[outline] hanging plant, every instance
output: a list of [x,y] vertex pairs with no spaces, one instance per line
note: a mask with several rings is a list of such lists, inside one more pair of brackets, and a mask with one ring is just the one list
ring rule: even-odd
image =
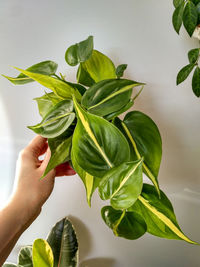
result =
[[[91,205],[91,197],[97,187],[101,200],[110,200],[110,206],[103,207],[101,212],[103,220],[112,230],[115,235],[133,240],[139,238],[147,232],[160,237],[183,240],[193,244],[198,244],[184,235],[178,224],[171,204],[169,200],[159,187],[158,176],[162,154],[162,142],[158,128],[151,118],[142,112],[134,110],[127,113],[123,119],[117,117],[131,108],[144,86],[144,83],[122,78],[127,65],[123,64],[116,68],[112,61],[105,55],[93,48],[93,36],[85,40],[68,48],[65,54],[66,62],[71,66],[78,66],[77,73],[77,81],[73,83],[65,80],[64,75],[56,75],[57,64],[51,61],[46,61],[32,66],[26,70],[15,68],[21,73],[15,78],[4,76],[14,84],[23,84],[35,81],[51,90],[40,97],[35,98],[38,105],[39,112],[42,117],[41,122],[29,127],[34,132],[48,139],[49,146],[51,150],[51,158],[42,178],[52,169],[58,165],[67,161],[71,162],[73,167],[80,177],[85,185],[88,204]],[[143,172],[148,176],[153,185],[143,184]]]
[[[173,3],[175,8],[172,19],[173,24],[175,31],[179,34],[180,29],[182,25],[183,23],[183,25],[190,37],[194,37],[200,40],[200,0],[173,0]],[[194,69],[192,80],[192,89],[194,93],[197,97],[200,97],[200,73],[199,62],[200,48],[196,48],[191,50],[188,53],[188,57],[189,63],[180,70],[177,76],[177,82],[176,80],[177,85],[178,85],[184,81],[190,74]]]

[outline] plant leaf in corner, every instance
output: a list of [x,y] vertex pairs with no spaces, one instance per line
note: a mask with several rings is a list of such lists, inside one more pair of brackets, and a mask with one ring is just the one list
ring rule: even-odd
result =
[[178,6],[175,10],[172,17],[172,20],[175,31],[179,34],[180,29],[182,24],[183,18],[183,14],[185,2],[184,2]]
[[189,1],[186,4],[183,14],[183,22],[184,26],[190,37],[191,37],[197,25],[198,19],[198,13],[196,7],[193,2]]

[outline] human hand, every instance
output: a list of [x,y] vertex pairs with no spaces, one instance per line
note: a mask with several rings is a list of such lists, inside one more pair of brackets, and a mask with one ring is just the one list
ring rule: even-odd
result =
[[[53,190],[55,177],[58,176],[70,175],[74,175],[75,171],[71,168],[68,162],[60,165],[51,171],[41,180],[40,179],[46,168],[50,158],[51,153],[46,139],[40,136],[36,136],[25,149],[20,152],[17,164],[15,182],[12,200],[15,203],[21,203],[26,211],[26,216],[25,221],[33,219],[40,213],[42,206],[48,198]],[[43,155],[46,151],[46,155],[43,161],[39,160],[39,156]]]

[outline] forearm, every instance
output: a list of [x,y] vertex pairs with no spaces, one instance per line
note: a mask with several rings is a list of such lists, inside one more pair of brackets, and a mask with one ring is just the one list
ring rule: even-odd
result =
[[32,213],[25,202],[24,204],[22,199],[16,197],[11,200],[4,209],[0,211],[0,266],[3,266],[2,265],[10,253],[12,249],[21,235],[26,229],[34,220],[39,214],[41,210],[38,210],[33,213]]

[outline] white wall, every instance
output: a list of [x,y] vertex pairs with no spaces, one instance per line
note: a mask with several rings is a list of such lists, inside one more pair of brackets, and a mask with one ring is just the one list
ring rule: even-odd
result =
[[[198,42],[187,37],[183,29],[179,37],[174,31],[171,22],[171,17],[173,10],[172,1],[140,0],[112,0],[108,1],[76,0],[72,1],[66,0],[20,0],[0,0],[0,73],[12,75],[16,73],[9,65],[25,68],[40,61],[51,59],[59,63],[59,70],[67,75],[71,80],[75,80],[75,69],[69,69],[64,60],[64,54],[67,46],[84,39],[89,35],[94,35],[95,48],[103,52],[112,58],[115,64],[124,63],[129,64],[125,77],[148,83],[134,108],[149,114],[159,127],[163,141],[163,158],[159,178],[161,187],[169,196],[174,206],[179,223],[183,230],[190,238],[200,242],[200,167],[199,163],[200,153],[199,124],[200,106],[199,100],[193,95],[191,87],[191,79],[176,87],[175,82],[177,71],[187,63],[186,51],[198,46]],[[100,218],[100,209],[104,204],[95,193],[91,209],[86,205],[84,188],[79,178],[75,177],[57,178],[54,192],[44,207],[40,216],[23,235],[9,259],[16,261],[15,253],[21,245],[32,243],[35,238],[45,237],[52,225],[66,215],[71,215],[80,241],[80,258],[84,263],[80,266],[99,267],[141,267],[152,266],[156,267],[175,266],[188,266],[195,267],[200,265],[199,248],[180,241],[166,240],[157,238],[147,234],[139,240],[131,241],[114,237],[112,233]],[[0,138],[0,196],[2,205],[8,196],[14,179],[15,162],[18,151],[35,135],[25,127],[41,120],[36,110],[36,105],[31,99],[43,94],[43,89],[35,83],[22,86],[14,86],[1,77],[0,82],[0,119],[1,123]]]

